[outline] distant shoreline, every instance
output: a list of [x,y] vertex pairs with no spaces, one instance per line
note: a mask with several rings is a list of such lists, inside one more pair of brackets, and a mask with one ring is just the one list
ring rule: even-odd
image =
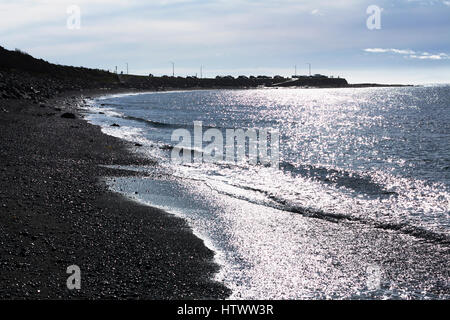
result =
[[245,89],[286,87],[299,88],[357,88],[380,87],[407,87],[412,85],[394,84],[382,84],[370,83],[350,84],[343,78],[331,78],[323,75],[303,76],[289,78],[278,76],[271,77],[265,76],[241,76],[237,77],[227,76],[218,76],[214,78],[208,78],[164,76],[158,77],[152,76],[128,75],[112,73],[104,70],[65,66],[52,64],[41,59],[37,59],[20,51],[11,51],[0,47],[0,98],[9,99],[24,99],[39,103],[68,91],[99,90],[155,91],[209,89]]

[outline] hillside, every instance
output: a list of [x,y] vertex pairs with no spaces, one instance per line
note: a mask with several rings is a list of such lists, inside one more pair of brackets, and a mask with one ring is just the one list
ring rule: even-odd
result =
[[85,88],[99,88],[103,86],[117,86],[119,82],[116,75],[105,71],[85,68],[64,66],[53,64],[41,59],[37,59],[28,54],[18,50],[12,51],[0,47],[0,98],[23,98],[37,101],[49,98],[61,92],[72,90],[79,90]]
[[217,76],[216,78],[178,77],[161,76],[163,77],[127,75],[118,75],[104,70],[58,65],[50,63],[42,59],[37,59],[19,50],[12,51],[0,47],[0,98],[27,99],[38,103],[66,91],[77,91],[85,89],[114,88],[120,88],[134,90],[154,90],[200,88],[248,88],[282,86],[339,87],[345,87],[349,85],[345,79],[309,77],[294,80],[278,76],[273,77],[261,76],[253,77],[241,76],[236,78],[231,76]]

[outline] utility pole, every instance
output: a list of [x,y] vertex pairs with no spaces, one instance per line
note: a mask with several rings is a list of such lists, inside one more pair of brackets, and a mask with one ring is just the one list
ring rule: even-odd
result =
[[203,73],[203,65],[201,65],[200,68],[200,79],[202,79]]
[[295,65],[295,71],[294,75],[297,76],[297,65]]
[[129,73],[128,63],[126,63],[127,76]]
[[117,66],[115,66],[115,72],[117,75]]
[[172,77],[176,76],[175,75],[175,71],[174,73],[175,67],[175,63],[173,62],[171,62],[172,66]]
[[307,63],[309,66],[309,75],[311,78],[311,63]]

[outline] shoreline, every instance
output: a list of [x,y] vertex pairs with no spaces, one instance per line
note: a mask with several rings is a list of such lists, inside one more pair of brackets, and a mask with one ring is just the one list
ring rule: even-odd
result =
[[[98,165],[153,165],[152,160],[141,158],[128,150],[131,144],[102,133],[100,127],[92,125],[81,117],[76,105],[82,98],[120,93],[132,93],[132,90],[114,90],[86,90],[76,93],[67,92],[40,105],[26,100],[0,100],[2,141],[0,147],[4,161],[0,182],[2,214],[0,218],[2,252],[0,260],[0,298],[5,299],[173,299],[224,299],[231,293],[224,285],[212,280],[219,267],[214,262],[214,254],[182,219],[153,207],[141,205],[109,190],[102,177],[129,176],[130,172],[106,168]],[[66,286],[67,277],[66,268],[74,264],[81,268],[81,290],[68,290]],[[74,113],[77,119],[61,118],[62,113]]]

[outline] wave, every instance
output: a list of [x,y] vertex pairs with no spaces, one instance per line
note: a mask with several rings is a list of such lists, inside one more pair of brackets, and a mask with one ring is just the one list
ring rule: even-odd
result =
[[[363,176],[359,173],[310,165],[295,164],[285,161],[281,161],[279,167],[284,173],[288,173],[295,177],[298,176],[315,180],[330,185],[334,185],[336,188],[345,187],[361,194],[369,198],[384,198],[394,196],[398,196],[398,193],[394,191],[388,190],[382,185],[372,181],[370,177]],[[250,167],[268,167],[271,165],[265,165],[258,162],[257,164],[252,164],[247,161],[242,164],[230,162],[214,162],[214,164],[227,169],[234,168],[246,170]],[[196,153],[196,155],[200,154],[204,151],[191,148],[184,148],[192,154]],[[173,149],[173,145],[166,149]]]
[[385,189],[384,186],[372,181],[370,177],[364,176],[358,173],[310,165],[295,164],[295,165],[289,162],[282,161],[280,164],[280,168],[285,172],[289,172],[296,176],[300,176],[313,179],[323,183],[336,186],[337,188],[344,187],[351,189],[370,198],[383,198],[393,196],[399,196],[396,192]]
[[150,126],[157,128],[170,128],[174,129],[181,128],[187,128],[190,126],[183,124],[172,124],[159,122],[145,119],[138,117],[131,116],[127,115],[123,115],[118,117],[126,120],[130,120],[144,123]]
[[[178,128],[193,129],[195,124],[175,123],[165,123],[147,119],[135,116],[120,114],[122,113],[118,113],[111,116],[118,118],[140,122],[156,128],[163,128],[178,129]],[[232,130],[237,128],[212,125],[206,125],[202,122],[202,129],[217,129],[221,130],[232,129]],[[254,129],[259,130],[263,129],[258,127],[252,128],[243,127],[242,130]]]
[[269,191],[249,186],[238,185],[227,183],[229,185],[246,190],[261,193],[272,202],[261,203],[261,201],[255,200],[248,197],[236,195],[236,194],[215,188],[211,184],[206,183],[209,187],[219,193],[256,204],[272,207],[272,208],[288,212],[299,214],[305,217],[318,219],[333,223],[348,222],[355,222],[370,226],[378,229],[394,231],[420,239],[448,246],[450,243],[450,236],[446,234],[432,231],[426,229],[421,227],[412,225],[405,223],[398,223],[382,222],[367,218],[359,217],[346,214],[326,212],[319,210],[315,210],[297,205],[290,205],[287,200],[272,194]]
[[[181,128],[188,129],[193,129],[195,125],[191,124],[171,123],[165,123],[146,119],[134,116],[118,114],[113,116],[122,119],[135,121],[147,124],[148,125],[157,128],[177,129]],[[221,130],[230,129],[228,128],[218,126],[214,126],[202,124],[202,128],[204,129],[208,129],[213,128]]]

